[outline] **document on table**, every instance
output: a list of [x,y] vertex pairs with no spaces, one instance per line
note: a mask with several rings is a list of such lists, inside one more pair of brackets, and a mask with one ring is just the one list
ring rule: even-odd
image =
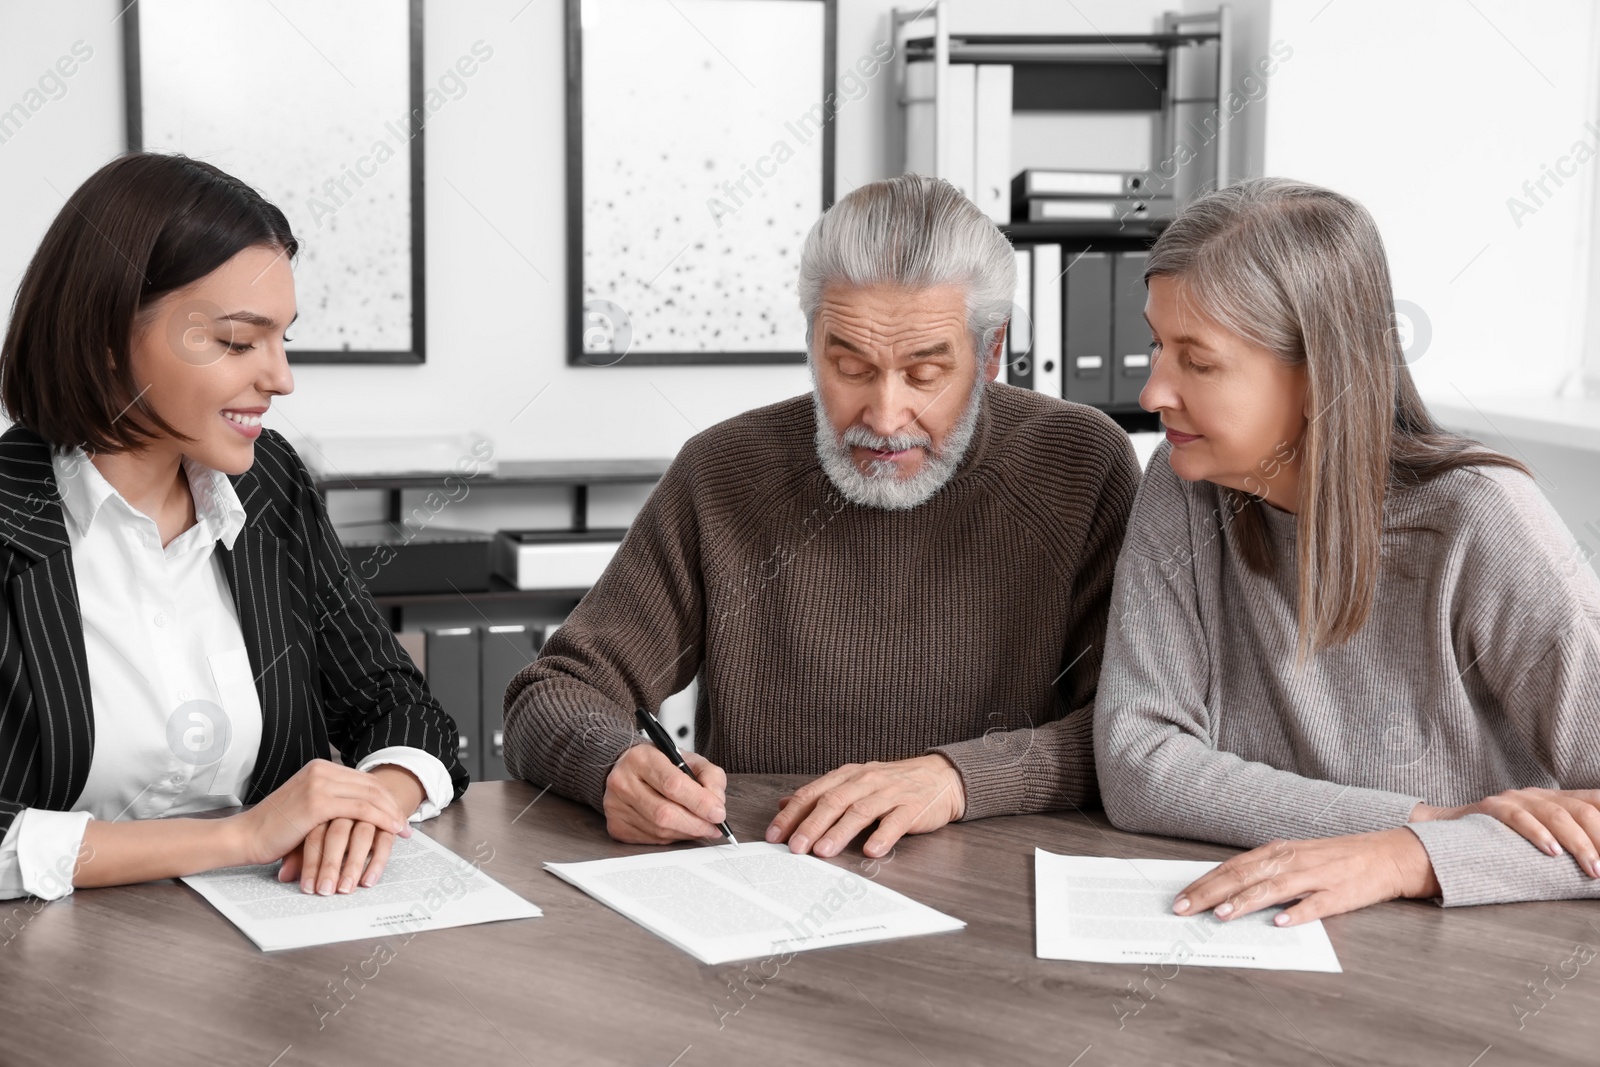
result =
[[303,894],[299,882],[281,883],[276,879],[279,864],[227,868],[181,878],[265,951],[312,946],[373,937],[540,916],[540,909],[485,875],[475,863],[467,861],[414,828],[411,838],[396,838],[388,864],[378,885],[327,896]]
[[1288,928],[1275,927],[1271,919],[1284,908],[1268,908],[1224,923],[1209,912],[1196,916],[1177,916],[1170,908],[1178,892],[1217,865],[1211,862],[1064,856],[1035,849],[1036,949],[1037,958],[1097,962],[1338,972],[1343,971],[1320,920]]
[[750,843],[703,847],[587,862],[544,864],[548,870],[704,963],[715,964],[829,946],[863,943],[959,929],[966,924],[852,872],[808,855],[793,855],[784,844]]

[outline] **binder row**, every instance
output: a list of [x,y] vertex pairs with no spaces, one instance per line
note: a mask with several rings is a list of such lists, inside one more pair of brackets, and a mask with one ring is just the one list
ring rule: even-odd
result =
[[934,63],[920,60],[906,65],[906,172],[945,177],[994,221],[1004,225],[1012,220],[1009,167],[1012,154],[1013,65],[953,63],[947,67],[944,106],[947,110],[945,134],[949,139],[944,168],[938,168],[934,153],[936,114],[933,103]]
[[395,636],[425,674],[430,691],[456,723],[459,736],[457,756],[474,781],[508,780],[503,755],[503,696],[513,676],[534,660],[547,634],[546,628],[529,624],[498,624],[478,626],[439,627],[421,631],[401,631]]
[[1061,243],[1039,243],[1015,248],[1018,276],[1012,327],[1008,332],[1006,382],[1109,411],[1137,411],[1139,395],[1149,375],[1151,334],[1143,315],[1146,296],[1143,274],[1148,258],[1148,251],[1071,252],[1065,261]]

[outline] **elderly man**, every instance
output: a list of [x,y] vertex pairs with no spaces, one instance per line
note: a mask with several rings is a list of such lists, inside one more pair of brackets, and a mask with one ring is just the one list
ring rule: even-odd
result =
[[[909,175],[857,188],[817,220],[803,248],[799,286],[815,392],[730,418],[688,440],[653,493],[601,578],[531,664],[509,683],[504,754],[513,773],[602,810],[612,837],[637,844],[720,836],[726,771],[818,775],[780,803],[765,838],[831,857],[876,821],[864,852],[882,857],[903,834],[931,831],[951,821],[1080,805],[1097,799],[1090,725],[1113,571],[1140,472],[1127,437],[1102,412],[995,382],[1016,279],[1012,248],[980,211],[945,181]],[[693,780],[634,732],[634,708],[654,708],[699,675]]]

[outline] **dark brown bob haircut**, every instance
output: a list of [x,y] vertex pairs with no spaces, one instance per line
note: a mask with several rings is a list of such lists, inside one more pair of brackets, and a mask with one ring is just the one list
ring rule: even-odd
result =
[[276,247],[292,258],[299,250],[284,213],[244,182],[207,163],[176,154],[131,153],[104,165],[73,193],[49,227],[20,284],[0,354],[0,402],[9,417],[60,449],[80,446],[92,454],[135,451],[159,436],[188,440],[142,403],[129,352],[141,316],[160,298],[200,280],[249,247]]

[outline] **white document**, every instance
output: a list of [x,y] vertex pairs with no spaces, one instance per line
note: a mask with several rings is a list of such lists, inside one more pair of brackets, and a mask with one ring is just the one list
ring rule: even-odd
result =
[[1063,856],[1035,849],[1036,951],[1037,958],[1169,966],[1210,966],[1340,973],[1342,969],[1321,921],[1285,928],[1274,927],[1272,918],[1284,908],[1268,908],[1224,923],[1210,915],[1176,916],[1170,908],[1178,892],[1217,865],[1213,862]]
[[384,874],[376,886],[355,888],[351,893],[322,896],[302,893],[299,881],[281,883],[276,879],[279,864],[227,868],[182,878],[263,950],[270,951],[542,915],[540,909],[483,874],[479,868],[413,828],[411,838],[397,838]]
[[752,843],[712,846],[577,863],[545,863],[548,870],[704,963],[715,964],[830,946],[863,943],[959,929],[966,923],[934,910],[852,872],[808,855],[793,855],[785,844]]

